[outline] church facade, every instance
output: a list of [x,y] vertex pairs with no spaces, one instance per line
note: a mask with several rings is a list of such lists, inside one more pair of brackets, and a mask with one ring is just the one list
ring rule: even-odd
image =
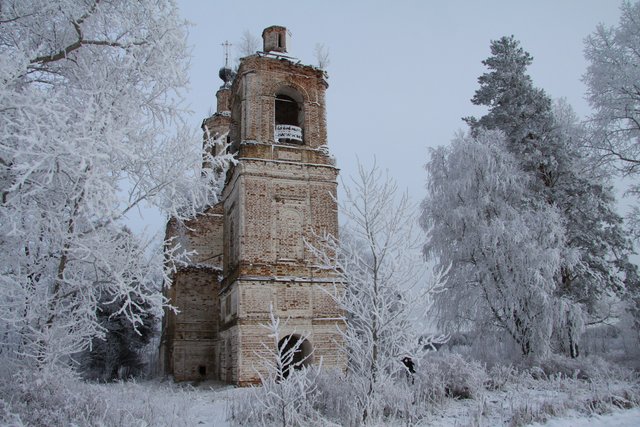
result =
[[178,381],[212,379],[243,385],[257,383],[262,369],[259,356],[265,345],[274,345],[263,325],[269,322],[270,311],[287,323],[281,335],[299,342],[304,363],[342,368],[346,365],[345,356],[340,352],[342,312],[329,294],[334,288],[334,278],[331,272],[318,268],[307,246],[325,232],[338,236],[336,196],[338,170],[327,148],[325,92],[328,87],[325,71],[301,63],[287,54],[287,32],[284,27],[272,26],[263,31],[263,50],[241,59],[236,75],[224,67],[219,73],[224,83],[217,93],[217,112],[203,121],[203,129],[207,135],[227,136],[229,150],[235,154],[237,163],[228,170],[220,202],[185,224],[169,221],[166,234],[187,249],[196,252],[189,265],[177,268],[166,294],[179,313],[167,312],[164,319],[161,343],[161,360],[164,370]]

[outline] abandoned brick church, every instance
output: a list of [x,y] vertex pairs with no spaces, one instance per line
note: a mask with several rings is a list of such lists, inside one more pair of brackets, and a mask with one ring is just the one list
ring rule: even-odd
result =
[[328,86],[324,70],[302,64],[287,54],[287,29],[273,25],[263,31],[263,51],[241,59],[236,75],[225,67],[219,71],[224,84],[217,92],[217,111],[203,122],[203,129],[214,135],[227,135],[231,151],[236,154],[237,163],[228,171],[220,202],[185,224],[170,220],[167,226],[167,237],[173,237],[189,250],[197,251],[189,265],[178,269],[173,278],[173,284],[166,292],[171,304],[178,308],[179,314],[167,312],[164,319],[161,343],[161,362],[165,373],[172,375],[176,381],[214,379],[242,385],[259,382],[256,369],[261,369],[257,354],[270,339],[261,324],[268,323],[271,305],[276,316],[289,319],[282,336],[290,335],[295,340],[306,338],[302,344],[302,356],[312,355],[304,363],[317,364],[322,359],[323,367],[344,367],[345,361],[339,350],[340,309],[323,288],[333,287],[332,273],[318,270],[304,242],[325,231],[337,236],[338,226],[336,195],[338,170],[327,148],[325,93]]

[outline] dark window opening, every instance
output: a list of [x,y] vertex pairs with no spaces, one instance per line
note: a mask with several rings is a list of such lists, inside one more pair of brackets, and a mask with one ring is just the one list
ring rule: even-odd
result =
[[292,98],[286,95],[277,95],[275,105],[275,117],[276,125],[287,125],[300,126],[298,118],[299,116],[299,108],[297,102]]
[[275,97],[275,121],[275,142],[286,143],[300,144],[304,142],[304,133],[303,129],[304,123],[304,116],[303,103],[302,99],[295,89],[289,87],[285,87],[278,91]]
[[277,36],[277,47],[280,48],[283,46],[282,39],[282,34],[279,33]]
[[200,365],[198,368],[198,372],[201,377],[205,377],[206,375],[206,366]]

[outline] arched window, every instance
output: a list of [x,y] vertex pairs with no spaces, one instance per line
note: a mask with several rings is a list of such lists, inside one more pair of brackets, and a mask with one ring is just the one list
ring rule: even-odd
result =
[[279,90],[275,97],[275,142],[298,143],[303,143],[304,112],[302,98],[294,89],[286,87]]

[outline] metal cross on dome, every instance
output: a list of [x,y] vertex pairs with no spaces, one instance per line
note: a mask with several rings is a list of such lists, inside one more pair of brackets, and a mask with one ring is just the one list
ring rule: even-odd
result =
[[224,48],[225,54],[225,67],[228,67],[229,51],[232,44],[227,41],[229,40],[225,40],[225,42],[221,44]]

